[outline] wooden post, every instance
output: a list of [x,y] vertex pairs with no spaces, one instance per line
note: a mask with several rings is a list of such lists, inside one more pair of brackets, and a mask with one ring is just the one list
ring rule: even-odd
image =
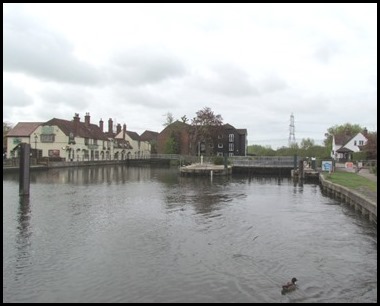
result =
[[21,143],[19,148],[20,152],[20,156],[19,175],[19,194],[20,196],[24,196],[29,195],[30,185],[30,144],[25,143]]
[[299,175],[300,179],[303,179],[304,177],[304,169],[303,164],[304,162],[302,158],[299,162]]

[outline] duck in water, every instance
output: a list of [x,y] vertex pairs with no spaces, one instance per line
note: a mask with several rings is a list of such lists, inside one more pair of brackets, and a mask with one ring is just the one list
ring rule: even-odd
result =
[[297,280],[294,276],[292,279],[292,280],[287,283],[288,284],[282,285],[282,290],[281,292],[283,295],[289,292],[293,291],[297,288],[296,284]]

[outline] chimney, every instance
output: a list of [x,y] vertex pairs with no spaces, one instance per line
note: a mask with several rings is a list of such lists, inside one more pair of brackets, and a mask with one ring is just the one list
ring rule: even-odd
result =
[[126,129],[126,124],[123,124],[123,138],[125,141]]
[[74,127],[74,131],[73,131],[75,136],[78,135],[78,128],[80,120],[79,114],[77,113],[76,112],[74,118],[73,116]]
[[90,125],[90,116],[88,112],[87,112],[85,116],[85,125],[88,126]]
[[366,138],[368,134],[368,132],[367,128],[364,128],[363,130],[363,134]]
[[121,131],[121,125],[122,124],[118,123],[116,129],[116,134],[119,134]]
[[113,133],[113,127],[112,129],[113,125],[113,122],[111,118],[109,118],[108,123],[108,133],[111,134]]
[[80,122],[80,118],[78,113],[75,113],[75,114],[74,118],[73,116],[74,122]]
[[102,132],[103,132],[103,121],[104,120],[100,119],[99,124],[99,126]]

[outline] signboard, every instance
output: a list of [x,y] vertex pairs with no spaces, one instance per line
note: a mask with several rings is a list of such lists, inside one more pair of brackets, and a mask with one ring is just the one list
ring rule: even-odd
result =
[[346,162],[345,164],[345,168],[348,169],[353,169],[353,163],[351,162]]
[[322,161],[322,171],[326,171],[328,172],[332,171],[332,161]]

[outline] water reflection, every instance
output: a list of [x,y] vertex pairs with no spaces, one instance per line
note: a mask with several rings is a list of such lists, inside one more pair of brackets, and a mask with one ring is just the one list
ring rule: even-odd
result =
[[[64,168],[57,168],[41,171],[32,171],[30,174],[30,179],[31,183],[48,184],[69,184],[78,185],[101,184],[123,184],[129,181],[141,181],[152,178],[151,177],[152,168],[148,167],[139,167],[137,172],[135,168],[130,168],[126,166],[114,165],[109,165],[105,166],[93,166],[77,168],[76,167]],[[7,173],[3,176],[10,180],[19,181],[18,173]]]
[[[3,183],[4,189],[3,302],[247,302],[377,302],[377,229],[360,216],[335,200],[323,195],[318,185],[293,181],[287,177],[248,177],[236,175],[225,177],[181,177],[176,169],[137,167],[104,166],[100,167],[54,169],[44,172],[34,172],[30,198],[15,199],[13,195],[18,193],[18,176],[4,175]],[[284,296],[280,294],[281,284],[294,276],[300,279],[298,292]]]
[[[30,254],[31,245],[32,237],[32,233],[30,229],[31,214],[30,201],[29,196],[20,196],[19,198],[18,223],[17,227],[18,231],[16,240],[17,250],[15,264],[16,271],[22,271],[23,270],[32,265]],[[22,272],[19,273],[15,272],[15,280],[18,280],[19,275],[22,275]]]

